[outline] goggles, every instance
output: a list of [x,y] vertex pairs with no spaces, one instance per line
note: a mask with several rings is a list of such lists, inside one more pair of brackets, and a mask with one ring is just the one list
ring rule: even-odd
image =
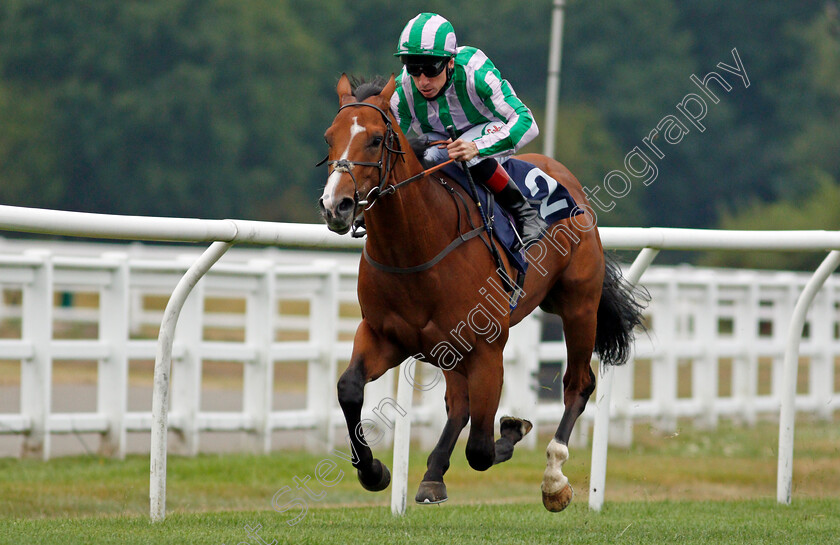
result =
[[426,61],[422,63],[406,63],[405,67],[408,74],[414,77],[418,77],[422,74],[429,78],[437,77],[446,67],[450,59],[445,57],[432,61]]

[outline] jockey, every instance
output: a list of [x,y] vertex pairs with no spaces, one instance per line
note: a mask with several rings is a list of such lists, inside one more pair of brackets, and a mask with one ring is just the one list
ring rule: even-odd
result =
[[495,194],[497,202],[511,213],[524,246],[538,239],[547,226],[500,164],[521,147],[537,137],[538,128],[528,107],[521,102],[510,85],[481,50],[466,46],[458,47],[453,27],[444,17],[431,13],[421,13],[408,22],[400,36],[396,54],[405,66],[397,78],[397,86],[391,100],[391,110],[402,130],[407,134],[409,129],[432,140],[449,140],[445,127],[453,125],[459,138],[442,149],[434,147],[427,150],[423,159],[428,163],[438,163],[450,158],[466,162],[473,178]]

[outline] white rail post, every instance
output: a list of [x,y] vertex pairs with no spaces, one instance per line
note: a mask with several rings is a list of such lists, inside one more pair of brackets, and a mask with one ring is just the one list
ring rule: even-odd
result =
[[[611,387],[611,417],[609,423],[609,445],[627,448],[632,447],[634,431],[634,420],[632,416],[634,391],[635,387],[635,364],[636,352],[634,344],[631,348],[627,363],[620,367],[611,367],[613,377]],[[589,444],[588,438],[582,443],[583,447]],[[576,425],[575,430],[585,428]]]
[[631,352],[626,364],[620,367],[610,369],[614,375],[611,390],[612,406],[615,412],[615,417],[610,419],[609,444],[615,446],[629,448],[633,443],[634,421],[632,414],[632,408],[635,380],[635,348],[631,348]]
[[[746,303],[743,314],[736,318],[734,336],[745,339],[745,357],[741,363],[742,367],[738,387],[739,395],[742,401],[741,410],[742,417],[749,426],[755,426],[758,421],[757,407],[755,403],[758,393],[759,374],[760,370],[759,361],[759,354],[756,349],[759,338],[758,333],[759,322],[758,311],[760,301],[759,286],[754,283],[748,287]],[[744,324],[738,323],[742,316]]]
[[703,308],[695,314],[695,340],[702,343],[702,355],[692,363],[692,396],[699,400],[702,413],[695,420],[695,425],[702,429],[715,429],[718,424],[718,416],[716,403],[719,393],[719,359],[715,340],[717,335],[718,313],[717,315],[718,289],[717,279],[710,275],[704,293],[702,302]]
[[772,334],[769,341],[775,346],[782,346],[781,350],[775,350],[772,359],[771,384],[771,393],[774,398],[778,399],[780,404],[783,386],[784,364],[784,349],[787,330],[799,290],[794,293],[786,289],[782,294],[778,294],[772,299],[773,309],[771,316],[772,324]]
[[317,346],[319,350],[317,357],[309,361],[307,369],[306,409],[315,415],[316,423],[315,433],[307,435],[305,442],[307,449],[312,452],[332,451],[333,446],[333,408],[336,397],[337,363],[335,348],[338,339],[339,285],[339,265],[333,260],[319,260],[314,263],[324,269],[323,283],[317,294],[311,298],[309,340]]
[[840,264],[840,251],[834,250],[828,254],[804,288],[795,306],[788,333],[784,362],[784,379],[781,396],[777,483],[777,502],[788,505],[791,503],[792,485],[796,385],[797,379],[799,347],[804,324],[808,309],[817,293],[830,275]]
[[127,410],[128,374],[129,300],[129,273],[128,256],[124,253],[105,253],[102,258],[116,261],[117,265],[112,271],[110,284],[100,290],[100,303],[99,338],[109,344],[109,357],[98,361],[98,376],[97,411],[108,416],[109,430],[101,436],[99,452],[103,455],[124,459],[126,451],[126,431],[124,419]]
[[[796,305],[801,295],[801,291],[807,284],[807,282],[801,282],[792,272],[785,275],[788,280],[785,292],[784,305],[784,315],[783,327],[780,327],[780,344],[786,349],[791,326],[793,328],[793,318]],[[784,352],[781,357],[775,359],[774,373],[773,376],[775,387],[774,393],[778,398],[781,407],[781,401],[785,394],[785,358]],[[798,374],[798,361],[797,363],[797,376]]]
[[144,310],[144,300],[143,293],[138,290],[131,290],[129,307],[130,311],[129,318],[129,333],[134,335],[139,334],[142,330],[143,323],[142,321]]
[[264,259],[257,259],[249,261],[249,267],[261,273],[258,288],[247,298],[245,342],[256,349],[256,359],[244,363],[243,410],[255,423],[254,433],[249,433],[246,439],[252,452],[269,454],[271,448],[271,435],[270,416],[273,402],[274,382],[274,364],[271,353],[276,319],[276,277],[272,261]]
[[831,421],[833,412],[830,402],[833,395],[834,385],[834,359],[832,354],[833,312],[834,299],[830,293],[824,293],[824,297],[815,302],[810,323],[810,343],[813,348],[813,354],[810,360],[809,373],[809,393],[814,405],[814,412],[818,418],[827,421]]
[[656,426],[660,432],[671,433],[675,432],[677,427],[675,408],[677,396],[678,359],[675,354],[676,350],[675,343],[682,342],[677,337],[676,322],[678,318],[675,310],[678,306],[678,295],[676,281],[673,277],[666,283],[666,300],[664,304],[658,305],[659,312],[654,323],[657,339],[662,342],[663,348],[660,355],[653,357],[651,376],[652,394],[653,401],[658,405],[658,416],[656,420]]
[[[177,439],[169,449],[174,453],[190,456],[198,455],[200,447],[200,437],[198,420],[201,404],[203,365],[201,346],[203,339],[203,328],[205,289],[203,279],[199,279],[182,305],[179,319],[180,323],[174,332],[174,343],[184,347],[183,353],[172,359],[172,397],[170,405],[173,418],[172,427],[178,430]],[[178,261],[186,261],[192,258],[181,256]]]
[[760,370],[759,361],[759,355],[756,349],[758,342],[758,308],[761,303],[758,284],[752,284],[749,289],[749,297],[745,314],[747,327],[736,331],[736,335],[745,335],[747,339],[747,348],[749,356],[746,362],[747,374],[747,382],[743,385],[747,389],[744,395],[745,404],[743,410],[747,423],[751,426],[755,426],[758,422],[758,409],[755,402],[758,397],[758,382]]
[[[593,510],[600,511],[603,505],[606,476],[607,454],[609,435],[610,404],[613,375],[613,368],[602,364],[600,381],[596,393],[596,404],[597,410],[594,423],[592,446],[592,460],[591,465],[589,507]],[[642,275],[660,251],[654,248],[644,248],[634,261],[625,277],[627,283],[634,286],[638,283]]]
[[401,516],[405,514],[407,501],[409,460],[409,450],[411,430],[412,406],[415,382],[414,378],[417,372],[417,361],[410,357],[402,363],[398,368],[397,404],[407,413],[403,416],[397,418],[395,423],[392,468],[391,501],[391,511],[393,515]]
[[218,241],[213,243],[187,271],[175,288],[166,307],[159,334],[154,373],[150,465],[150,518],[154,523],[165,519],[166,495],[167,425],[167,416],[169,400],[169,381],[171,366],[171,358],[175,329],[181,309],[188,295],[209,268],[231,247],[231,243]]
[[21,337],[32,346],[32,358],[21,361],[21,412],[30,421],[30,431],[24,438],[21,456],[26,457],[41,457],[45,462],[50,456],[50,441],[49,417],[51,411],[52,365],[51,347],[53,326],[53,268],[52,257],[47,250],[26,251],[26,255],[38,258],[42,262],[33,268],[34,275],[31,283],[23,286]]

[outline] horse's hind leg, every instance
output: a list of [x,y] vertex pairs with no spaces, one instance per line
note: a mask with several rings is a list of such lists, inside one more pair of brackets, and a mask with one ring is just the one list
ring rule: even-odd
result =
[[[470,419],[470,406],[468,390],[469,383],[463,375],[454,371],[446,371],[446,398],[447,422],[437,444],[428,459],[426,472],[415,497],[415,502],[426,504],[441,503],[448,498],[443,476],[449,467],[451,456],[460,433]],[[533,424],[526,420],[510,417],[502,417],[500,424],[500,438],[495,442],[493,464],[501,463],[511,458],[515,444],[531,430]]]
[[400,354],[394,346],[371,330],[363,319],[356,333],[350,364],[340,378],[337,386],[339,403],[344,414],[349,434],[352,458],[351,462],[356,469],[359,480],[365,489],[373,491],[384,490],[390,482],[390,472],[382,462],[374,458],[364,436],[361,424],[361,412],[364,399],[364,388],[365,384],[378,378],[388,370],[401,362]]
[[500,400],[503,378],[501,347],[480,351],[478,346],[471,355],[467,371],[467,377],[470,405],[471,426],[466,449],[466,457],[470,466],[477,471],[484,471],[494,464],[496,453],[494,441],[494,419]]
[[[569,457],[568,442],[577,419],[583,412],[588,400],[595,388],[595,376],[591,369],[590,362],[595,343],[597,310],[599,297],[597,291],[590,297],[565,298],[558,307],[563,322],[567,348],[567,367],[564,377],[564,414],[553,438],[546,449],[547,463],[542,485],[543,503],[547,510],[555,512],[563,510],[572,500],[573,491],[562,471],[562,466]],[[568,293],[579,293],[576,289]]]
[[430,454],[427,461],[427,470],[416,494],[415,501],[422,504],[429,504],[442,503],[448,499],[447,493],[443,478],[450,465],[450,459],[459,435],[469,420],[469,401],[467,379],[457,371],[445,371],[446,385],[446,392],[445,397],[447,416],[447,421],[437,444]]

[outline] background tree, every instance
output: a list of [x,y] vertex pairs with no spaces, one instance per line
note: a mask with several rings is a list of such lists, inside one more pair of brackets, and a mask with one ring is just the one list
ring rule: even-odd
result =
[[57,152],[59,139],[52,129],[50,122],[55,113],[48,98],[37,89],[24,90],[0,82],[0,202],[36,207],[61,207],[64,190],[64,181],[57,168],[58,162]]
[[62,182],[61,208],[99,212],[221,217],[231,215],[274,219],[311,220],[300,207],[284,204],[284,195],[302,193],[316,155],[317,130],[309,123],[320,103],[311,99],[330,72],[323,67],[331,52],[310,38],[286,3],[182,0],[158,2],[108,0],[94,3],[72,0],[61,2],[11,0],[4,4],[0,44],[3,80],[12,82],[22,95],[43,88],[48,133],[57,134],[55,167]]
[[[840,106],[840,13],[835,3],[826,3],[815,18],[788,25],[786,35],[791,46],[803,52],[800,62],[779,74],[776,88],[779,116],[784,124],[780,129],[786,147],[773,150],[779,156],[772,160],[782,166],[771,184],[780,198],[769,202],[755,197],[745,206],[723,206],[719,227],[733,229],[809,229],[840,230]],[[800,268],[814,269],[823,255],[770,253],[760,254],[734,254],[716,252],[705,256],[702,262],[707,264],[781,269]]]
[[[546,67],[552,5],[551,1],[509,0],[492,5],[438,0],[391,2],[376,0],[124,0],[81,1],[7,0],[0,4],[0,202],[97,212],[318,222],[314,204],[326,178],[326,170],[312,167],[325,151],[322,135],[336,111],[335,83],[342,72],[365,76],[399,71],[399,61],[392,55],[402,25],[419,11],[437,11],[452,20],[461,43],[481,47],[493,60],[543,125]],[[705,132],[693,131],[658,163],[659,177],[649,186],[637,185],[616,209],[599,217],[601,224],[705,227],[752,224],[764,211],[790,206],[807,208],[840,180],[840,67],[837,0],[804,0],[796,3],[699,0],[687,4],[670,0],[568,0],[566,9],[561,95],[556,154],[589,187],[601,183],[605,174],[622,166],[624,157],[687,93],[697,91],[688,76],[705,76],[737,48],[751,81],[748,90],[732,75],[733,90],[708,109]],[[540,140],[523,151],[541,151]],[[814,216],[815,229],[826,218]]]

